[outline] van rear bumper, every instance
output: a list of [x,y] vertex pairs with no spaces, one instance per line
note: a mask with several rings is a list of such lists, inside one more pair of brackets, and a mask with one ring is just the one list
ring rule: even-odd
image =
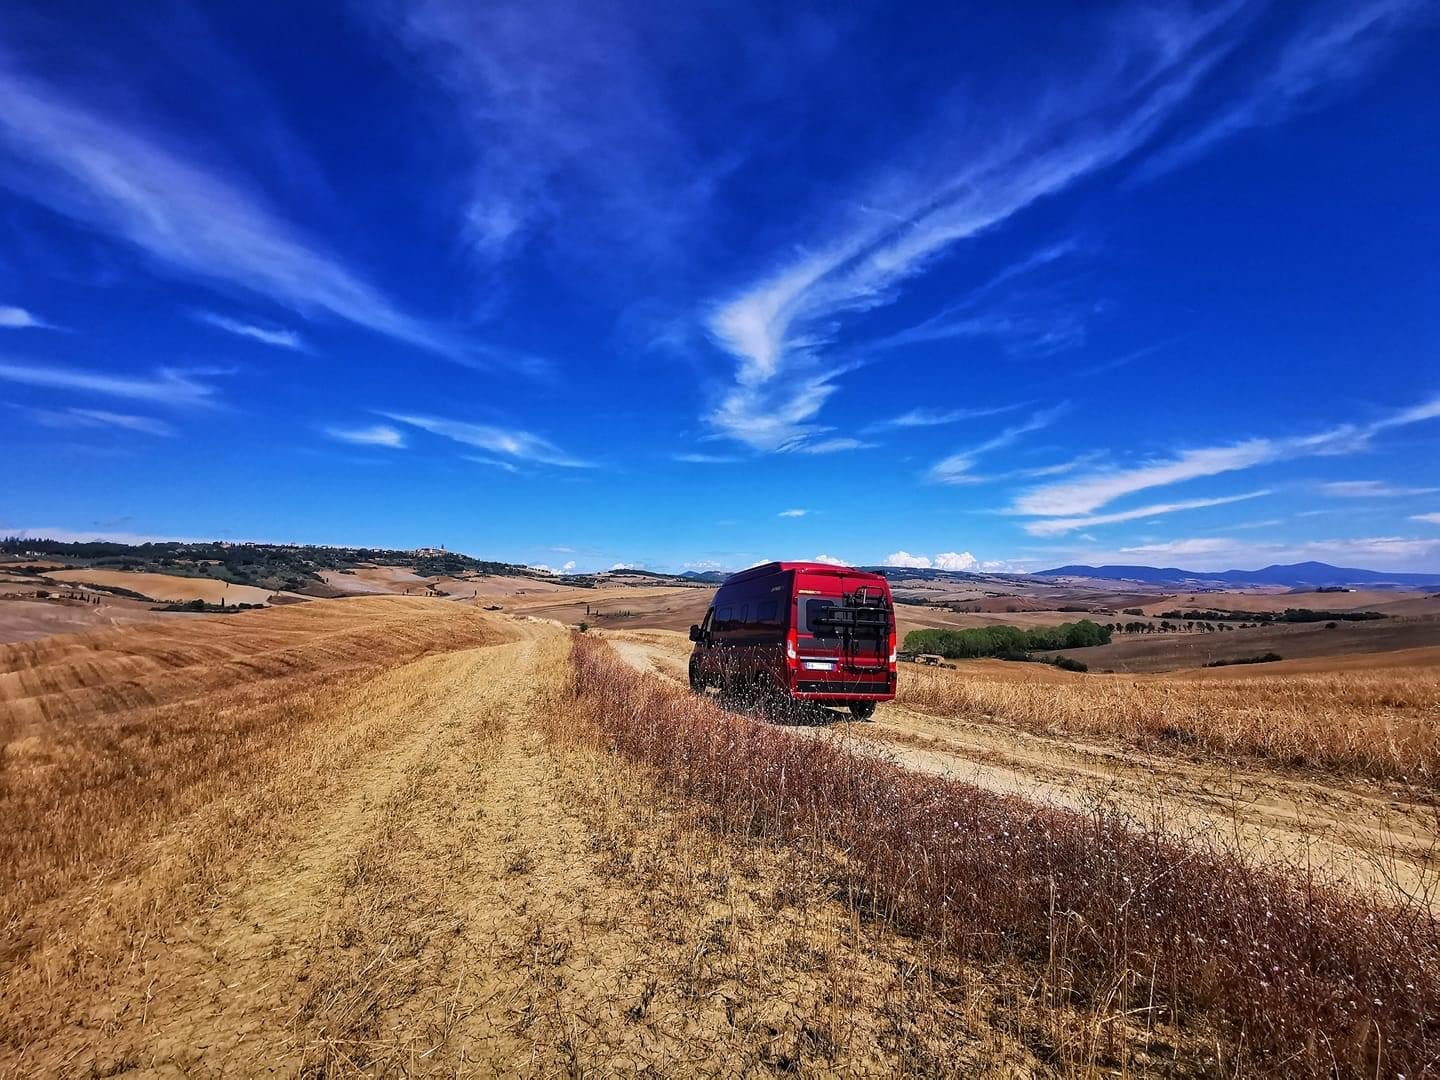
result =
[[883,702],[894,700],[896,695],[893,691],[877,692],[854,691],[834,692],[815,692],[811,691],[803,692],[791,692],[790,699],[798,701],[833,702],[847,703],[865,701]]
[[839,680],[798,680],[790,687],[790,696],[797,700],[830,701],[892,701],[896,695],[895,683],[893,677],[887,678]]

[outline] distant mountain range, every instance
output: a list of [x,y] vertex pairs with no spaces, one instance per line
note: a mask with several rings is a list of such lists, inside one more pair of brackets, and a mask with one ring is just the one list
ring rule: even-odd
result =
[[701,572],[692,570],[683,572],[680,577],[701,583],[714,584],[722,583],[730,574],[729,572],[712,570]]
[[1169,567],[1161,568],[1139,565],[1068,565],[1037,572],[1037,577],[1081,577],[1140,582],[1159,585],[1220,584],[1235,586],[1327,587],[1364,585],[1382,587],[1440,588],[1440,574],[1408,573],[1341,567],[1314,561],[1285,565],[1272,565],[1256,570],[1198,571]]

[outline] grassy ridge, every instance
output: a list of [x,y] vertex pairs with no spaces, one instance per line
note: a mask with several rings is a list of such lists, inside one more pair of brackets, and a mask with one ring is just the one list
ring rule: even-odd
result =
[[1163,833],[1138,831],[1117,818],[1053,810],[953,781],[925,776],[740,717],[626,668],[602,642],[576,638],[573,648],[576,702],[601,745],[652,770],[664,785],[699,799],[717,828],[818,839],[844,853],[848,895],[866,897],[882,917],[968,956],[1022,961],[1043,970],[1039,994],[1104,1003],[1118,1022],[1129,1014],[1181,1024],[1197,1019],[1222,1031],[1231,1068],[1305,1075],[1418,1074],[1440,1055],[1440,1035],[1431,1018],[1440,1011],[1440,926],[1429,911],[1401,909],[1258,869],[1227,853],[1183,847]]

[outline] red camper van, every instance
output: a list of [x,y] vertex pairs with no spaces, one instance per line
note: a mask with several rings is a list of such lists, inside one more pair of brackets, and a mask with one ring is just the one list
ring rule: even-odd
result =
[[772,562],[732,575],[720,586],[702,623],[689,629],[695,646],[689,663],[690,686],[698,692],[714,685],[727,692],[780,697],[848,708],[858,719],[869,719],[878,702],[894,699],[896,688],[896,628],[890,587],[884,576],[841,566],[806,562]]

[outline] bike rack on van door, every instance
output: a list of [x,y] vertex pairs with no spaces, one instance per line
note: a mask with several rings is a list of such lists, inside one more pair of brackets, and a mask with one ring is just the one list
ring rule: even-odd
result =
[[[878,641],[889,625],[889,614],[883,603],[883,594],[869,586],[861,586],[855,592],[842,596],[843,606],[832,606],[813,617],[812,622],[832,627],[841,633],[846,665],[864,670],[881,670],[885,665],[881,664],[871,668],[859,668],[854,661],[854,639],[856,632],[865,631],[873,633]],[[872,594],[882,598],[870,600]]]

